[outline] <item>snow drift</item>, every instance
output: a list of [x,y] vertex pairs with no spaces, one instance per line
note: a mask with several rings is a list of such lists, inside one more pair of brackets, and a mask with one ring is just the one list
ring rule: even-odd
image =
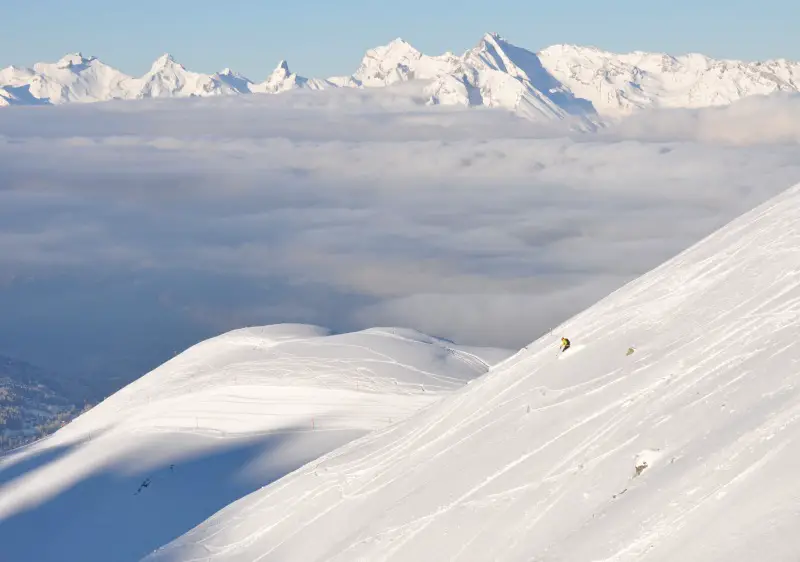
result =
[[486,372],[490,364],[510,355],[506,350],[465,348],[409,330],[375,329],[333,336],[319,326],[279,325],[236,330],[196,345],[116,393],[51,436],[0,459],[0,558],[5,562],[78,560],[88,562],[137,560],[156,547],[180,535],[227,504],[348,441],[410,415]]
[[[755,209],[561,325],[463,389],[407,419],[355,441],[223,509],[201,525],[146,559],[156,561],[429,561],[619,561],[794,560],[800,550],[797,521],[800,402],[797,367],[800,362],[800,184]],[[557,339],[566,334],[574,347],[559,356]]]

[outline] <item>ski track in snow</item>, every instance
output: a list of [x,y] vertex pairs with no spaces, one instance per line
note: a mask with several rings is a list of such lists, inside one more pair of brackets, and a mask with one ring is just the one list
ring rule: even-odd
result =
[[796,384],[800,328],[800,186],[796,186],[737,220],[553,330],[571,338],[574,348],[558,356],[556,338],[543,337],[462,389],[401,422],[351,442],[277,482],[226,507],[198,527],[154,553],[146,561],[392,561],[614,561],[795,560],[800,538],[792,526],[800,515],[797,447],[800,443],[800,395]]
[[[102,562],[113,552],[115,561],[138,560],[156,547],[186,531],[227,504],[358,437],[387,426],[442,398],[488,370],[490,363],[458,346],[411,330],[374,329],[334,336],[314,326],[280,325],[236,330],[197,344],[115,394],[50,437],[0,458],[0,558],[4,562],[80,560],[84,562]],[[486,348],[487,355],[496,358],[513,352]],[[49,527],[48,541],[37,541],[35,534]],[[97,525],[102,527],[101,539],[95,540]]]

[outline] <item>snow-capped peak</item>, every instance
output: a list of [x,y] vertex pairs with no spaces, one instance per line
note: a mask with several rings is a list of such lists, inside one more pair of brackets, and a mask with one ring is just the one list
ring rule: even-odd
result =
[[281,60],[276,67],[272,74],[275,75],[287,76],[291,74],[288,64],[287,60]]
[[229,68],[226,68],[215,74],[213,78],[230,88],[234,91],[243,94],[251,92],[250,87],[252,83],[249,79],[239,73],[234,71]]
[[[401,37],[367,51],[353,74],[325,79],[309,79],[292,72],[284,59],[260,85],[228,69],[212,75],[190,72],[167,53],[158,58],[145,76],[135,79],[79,53],[69,54],[54,64],[38,63],[31,69],[0,69],[0,88],[5,88],[4,105],[13,102],[59,103],[162,96],[200,96],[240,93],[278,93],[299,88],[316,89],[335,87],[381,87],[408,80],[427,81],[426,92],[430,104],[499,107],[534,120],[576,118],[583,126],[651,107],[702,107],[727,104],[747,96],[782,91],[800,92],[800,63],[779,59],[752,63],[711,58],[697,53],[681,55],[635,51],[625,54],[612,53],[593,46],[557,44],[536,53],[517,46],[497,32],[487,32],[475,46],[459,56],[449,51],[433,57],[422,53]],[[9,88],[28,88],[29,96],[12,94]]]
[[598,112],[609,117],[625,116],[635,111],[652,107],[691,108],[725,105],[752,95],[767,95],[780,91],[798,91],[800,87],[800,63],[778,59],[760,62],[748,62],[725,59],[714,59],[699,53],[677,55],[636,51],[625,54],[614,53],[594,47],[559,44],[547,48],[538,53],[543,65],[576,95],[591,100]]
[[68,54],[61,58],[56,64],[58,68],[64,69],[88,64],[94,60],[95,60],[95,57],[85,57],[79,52]]
[[377,64],[387,67],[410,60],[417,60],[423,55],[407,41],[399,37],[397,37],[385,45],[376,47],[368,50],[362,59],[360,68],[355,72],[356,77],[362,69],[367,69]]
[[183,66],[176,62],[173,56],[168,53],[164,53],[159,57],[155,60],[151,66],[150,73],[155,73],[160,72],[172,67],[176,67],[182,70],[186,70]]
[[242,74],[231,69],[226,67],[214,75],[219,78],[229,80],[237,80],[246,82],[250,82],[250,80]]
[[298,76],[290,71],[289,66],[286,60],[281,60],[267,79],[263,83],[252,85],[251,91],[258,93],[278,93],[303,87],[306,79]]
[[484,34],[481,40],[482,43],[488,43],[493,44],[498,47],[500,43],[505,43],[507,42],[499,33],[495,32],[488,32]]
[[490,65],[493,69],[501,71],[511,75],[516,78],[528,78],[521,75],[524,74],[512,59],[512,55],[507,52],[510,48],[519,51],[518,55],[524,55],[528,59],[537,56],[529,51],[514,47],[496,33],[486,33],[476,47],[467,52],[465,57],[472,57],[481,58],[483,63]]
[[509,55],[506,54],[506,51],[511,50],[523,51],[524,53],[528,53],[535,56],[535,54],[530,51],[516,47],[501,35],[495,32],[491,32],[485,34],[475,47],[469,51],[473,53],[483,51],[498,52],[508,59]]
[[165,53],[154,62],[149,72],[140,79],[134,81],[136,89],[133,98],[206,96],[241,93],[241,89],[236,85],[218,75],[208,75],[189,71],[169,54]]
[[387,85],[393,83],[406,80],[410,77],[412,65],[424,57],[421,53],[402,38],[396,38],[385,46],[381,46],[368,50],[362,59],[360,66],[353,75],[360,85],[371,87]]
[[407,41],[401,37],[397,37],[382,47],[376,47],[373,51],[393,52],[414,53],[418,53],[420,52]]

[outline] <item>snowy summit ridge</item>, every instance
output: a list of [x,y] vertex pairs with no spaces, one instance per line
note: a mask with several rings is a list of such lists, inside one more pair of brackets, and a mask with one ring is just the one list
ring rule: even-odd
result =
[[[379,560],[389,562],[569,561],[574,562],[795,560],[800,549],[800,536],[796,530],[800,484],[797,469],[800,458],[800,340],[800,188],[800,184],[758,207],[580,313],[462,389],[398,423],[350,443],[217,512],[214,516],[145,559],[149,562],[246,562],[302,562]],[[557,351],[560,336],[570,337],[573,346],[562,354]]]
[[[315,325],[282,324],[238,329],[198,343],[111,396],[52,435],[0,458],[0,560],[56,562],[71,560],[85,562],[134,561],[185,532],[227,504],[351,440],[410,415],[486,373],[490,365],[511,355],[511,350],[464,347],[408,329],[377,328],[337,335]],[[44,526],[48,528],[46,541],[39,540]]]
[[189,71],[167,54],[161,56],[143,77],[134,78],[80,53],[69,54],[54,64],[38,63],[30,70],[11,66],[0,70],[0,105],[55,104],[158,97],[178,97],[265,93],[275,94],[300,89],[316,90],[339,87],[374,88],[417,79],[426,83],[424,91],[429,104],[436,104],[504,108],[531,120],[573,119],[587,127],[610,118],[618,118],[646,108],[695,108],[728,104],[747,96],[800,91],[800,63],[782,59],[760,62],[717,60],[698,54],[677,56],[637,51],[625,54],[612,53],[591,47],[557,44],[536,53],[514,45],[497,33],[486,33],[476,46],[459,55],[449,52],[434,56],[425,55],[401,38],[367,51],[353,75],[311,79],[292,72],[284,59],[262,83],[228,70],[209,75]]

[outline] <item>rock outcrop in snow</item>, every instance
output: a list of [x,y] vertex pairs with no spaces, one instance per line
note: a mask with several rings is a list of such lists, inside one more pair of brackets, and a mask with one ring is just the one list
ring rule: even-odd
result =
[[[145,560],[149,561],[267,562],[380,560],[388,562],[559,561],[793,560],[800,551],[800,535],[796,532],[800,450],[800,340],[800,184],[755,209],[572,318],[463,389],[399,423],[357,440],[235,503]],[[558,337],[569,336],[573,347],[559,355]]]
[[[11,561],[61,562],[65,560],[133,562],[186,531],[227,504],[351,440],[402,419],[470,382],[512,352],[489,348],[466,348],[410,330],[380,328],[333,336],[320,327],[304,325],[277,325],[236,330],[198,344],[122,389],[51,436],[0,459],[0,558]],[[41,540],[45,528],[47,540]]]
[[449,52],[436,56],[425,55],[400,38],[367,52],[353,75],[310,80],[291,71],[284,60],[265,81],[257,83],[228,69],[212,75],[190,72],[167,55],[160,57],[146,75],[137,79],[80,54],[68,55],[55,64],[38,63],[33,69],[6,68],[0,71],[0,105],[52,104],[169,96],[173,97],[285,92],[300,89],[316,90],[337,87],[381,87],[408,80],[425,80],[428,103],[509,109],[531,120],[575,120],[583,129],[646,108],[694,108],[727,104],[752,95],[800,91],[800,63],[783,60],[756,62],[716,60],[697,54],[674,57],[666,54],[645,53],[615,54],[588,47],[569,45],[554,45],[537,53],[515,46],[495,33],[488,33],[473,47],[460,56]]

